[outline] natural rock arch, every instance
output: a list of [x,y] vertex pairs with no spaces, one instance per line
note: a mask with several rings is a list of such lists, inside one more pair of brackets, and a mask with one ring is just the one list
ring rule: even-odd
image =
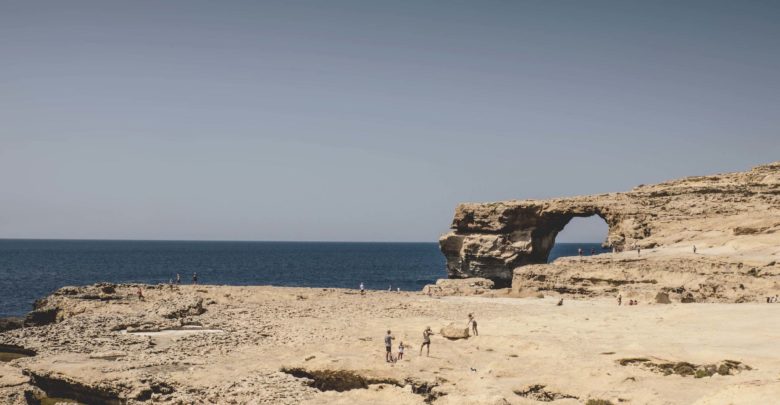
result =
[[511,270],[516,267],[528,264],[539,264],[546,263],[558,233],[575,217],[588,217],[596,215],[604,219],[610,229],[607,243],[622,243],[625,238],[614,229],[621,220],[614,215],[614,211],[595,204],[551,204],[543,202],[510,202],[483,205],[475,204],[463,204],[458,207],[453,224],[453,231],[440,238],[440,247],[447,260],[448,271],[451,278],[480,277],[491,279],[499,286],[508,286],[511,282]]
[[[539,256],[535,258],[545,261],[542,263],[547,263],[551,252],[561,232],[567,229],[574,218],[590,218],[595,217],[600,218],[606,225],[606,220],[598,213],[591,213],[579,214],[563,215],[556,219],[543,224],[532,233],[533,249]],[[598,242],[605,246],[610,246],[605,237]]]
[[753,224],[754,210],[762,210],[774,216],[780,205],[780,162],[757,167],[748,172],[693,177],[647,186],[639,186],[628,192],[545,200],[518,200],[488,203],[461,203],[456,209],[450,232],[442,236],[439,241],[441,250],[446,258],[449,278],[483,277],[493,280],[498,287],[510,285],[514,268],[529,264],[544,264],[558,234],[572,218],[598,215],[608,224],[608,235],[605,243],[618,249],[638,247],[646,248],[663,245],[680,243],[705,234],[712,238],[743,233],[739,228],[768,229],[764,222]]

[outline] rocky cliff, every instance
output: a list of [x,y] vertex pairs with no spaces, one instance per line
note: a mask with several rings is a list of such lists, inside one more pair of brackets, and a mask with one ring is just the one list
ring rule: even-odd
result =
[[715,255],[755,256],[759,259],[774,254],[778,239],[774,232],[780,229],[780,161],[743,172],[685,178],[653,185],[641,185],[627,192],[544,200],[517,200],[487,203],[465,203],[457,206],[450,232],[439,238],[440,248],[446,258],[449,278],[483,277],[493,280],[499,286],[508,286],[511,282],[514,269],[525,265],[546,263],[556,236],[572,218],[598,215],[606,221],[610,230],[604,243],[619,252],[627,249],[673,247],[697,245]]

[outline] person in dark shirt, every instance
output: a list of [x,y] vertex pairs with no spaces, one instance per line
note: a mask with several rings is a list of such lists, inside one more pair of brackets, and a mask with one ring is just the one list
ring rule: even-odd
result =
[[386,362],[391,362],[393,361],[392,350],[392,341],[394,338],[392,335],[390,330],[387,330],[387,334],[385,335],[384,340],[386,348]]

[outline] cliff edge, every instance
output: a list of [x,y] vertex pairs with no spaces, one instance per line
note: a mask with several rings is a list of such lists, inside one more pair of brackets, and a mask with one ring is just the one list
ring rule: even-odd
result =
[[446,256],[449,278],[483,277],[493,280],[497,286],[508,286],[512,283],[513,271],[521,266],[546,263],[556,236],[572,218],[597,215],[604,219],[610,229],[604,244],[619,252],[637,249],[657,249],[682,248],[690,250],[695,244],[701,254],[751,265],[771,263],[780,250],[780,181],[780,161],[756,167],[750,171],[684,178],[653,185],[641,185],[627,192],[544,200],[519,200],[485,203],[464,203],[457,206],[450,231],[439,239],[441,251]]

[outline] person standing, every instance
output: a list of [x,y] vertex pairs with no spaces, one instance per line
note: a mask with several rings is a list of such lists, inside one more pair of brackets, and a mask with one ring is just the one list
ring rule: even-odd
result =
[[392,341],[394,338],[392,335],[390,330],[387,330],[387,334],[385,335],[384,340],[386,348],[386,362],[392,362]]
[[177,273],[176,276],[176,283],[177,285],[181,284],[181,277],[179,273]]
[[430,347],[431,339],[430,341],[430,336],[434,334],[431,330],[430,326],[427,326],[423,333],[423,342],[420,349],[420,355],[422,355],[423,346],[427,348],[426,355],[427,356],[429,356]]
[[404,349],[405,348],[403,342],[400,342],[398,348],[398,355],[397,360],[400,361],[403,359]]
[[365,291],[363,282],[361,282],[359,286],[360,292],[361,295],[365,295]]
[[583,251],[582,248],[578,248],[578,255],[581,257],[583,255]]
[[476,319],[474,318],[473,313],[469,313],[468,316],[469,320],[467,325],[467,329],[471,327],[472,333],[473,331],[474,336],[478,336],[477,323]]
[[195,285],[197,285],[198,281],[198,277],[196,272],[194,272],[192,276],[192,283]]
[[693,246],[693,253],[696,254],[697,250],[696,246],[694,244]]

